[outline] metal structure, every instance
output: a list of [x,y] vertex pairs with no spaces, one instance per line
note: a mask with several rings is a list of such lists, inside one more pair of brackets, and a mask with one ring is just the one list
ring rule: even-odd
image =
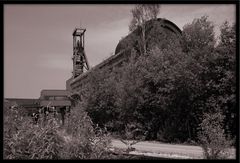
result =
[[73,62],[73,78],[75,78],[88,70],[89,70],[89,66],[87,58],[85,54],[85,49],[84,51],[85,45],[84,35],[86,30],[86,29],[79,28],[75,28],[75,29],[72,35],[73,35],[73,58],[72,56]]

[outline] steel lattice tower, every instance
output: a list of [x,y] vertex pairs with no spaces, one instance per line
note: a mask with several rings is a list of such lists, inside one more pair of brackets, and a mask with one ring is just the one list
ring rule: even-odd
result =
[[89,66],[85,53],[85,49],[84,51],[85,45],[84,34],[86,30],[87,29],[76,28],[75,29],[72,35],[73,35],[73,58],[72,56],[73,62],[73,78],[75,78],[83,73],[88,70],[89,70]]

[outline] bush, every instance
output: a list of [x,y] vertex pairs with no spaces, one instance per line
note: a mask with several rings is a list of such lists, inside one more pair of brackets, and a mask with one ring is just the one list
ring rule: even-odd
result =
[[41,114],[37,125],[33,123],[32,119],[29,117],[23,117],[18,114],[18,108],[12,108],[5,112],[4,119],[4,159],[99,159],[108,157],[107,153],[109,144],[109,139],[107,139],[108,135],[101,130],[94,127],[91,120],[85,112],[77,108],[74,109],[67,119],[65,126],[61,126],[54,117],[53,115],[49,114],[46,119]]
[[[63,147],[62,145],[63,141],[62,137],[58,133],[59,126],[54,119],[49,117],[46,123],[43,123],[43,116],[41,116],[39,125],[35,125],[30,117],[23,117],[18,114],[18,108],[14,108],[10,110],[9,115],[5,115],[4,124],[4,158],[7,159],[56,159],[60,157],[59,154]],[[12,121],[8,120],[12,119]]]
[[203,150],[204,154],[204,158],[209,159],[225,159],[229,157],[229,153],[228,150],[233,142],[228,138],[227,138],[222,127],[223,123],[223,116],[218,112],[216,113],[208,113],[204,114],[204,118],[201,124],[200,125],[200,129],[201,129],[198,134],[199,141]]
[[62,155],[67,159],[102,159],[107,157],[107,153],[109,148],[109,143],[110,141],[108,137],[108,134],[98,127],[95,127],[90,118],[87,114],[81,107],[73,108],[73,109],[71,113],[71,116],[67,118],[66,127],[65,125],[65,130],[63,130],[66,139],[65,144],[66,149],[63,151]]

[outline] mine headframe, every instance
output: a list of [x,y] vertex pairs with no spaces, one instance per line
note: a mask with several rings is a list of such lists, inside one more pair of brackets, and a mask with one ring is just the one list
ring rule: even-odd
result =
[[89,70],[89,66],[87,58],[85,52],[85,45],[84,34],[86,30],[86,29],[79,28],[75,28],[75,29],[72,35],[73,35],[73,58],[72,56],[73,62],[73,78],[75,78],[88,70]]

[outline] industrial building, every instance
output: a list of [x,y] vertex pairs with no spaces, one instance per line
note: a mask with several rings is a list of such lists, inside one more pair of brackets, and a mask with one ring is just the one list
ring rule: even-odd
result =
[[11,107],[19,107],[24,108],[24,111],[26,115],[31,116],[39,116],[40,113],[44,113],[46,115],[47,111],[49,113],[60,113],[62,122],[64,125],[65,115],[66,113],[70,112],[71,102],[69,98],[70,92],[66,90],[42,90],[38,99],[26,99],[10,98],[6,98],[4,102],[6,108],[6,106]]
[[[78,98],[81,98],[82,91],[82,87],[86,84],[88,75],[93,71],[97,69],[101,69],[106,68],[110,69],[116,66],[121,66],[123,62],[127,61],[129,56],[131,55],[131,50],[137,46],[139,37],[139,29],[137,29],[132,32],[121,40],[116,47],[115,54],[89,70],[89,64],[86,56],[84,44],[85,44],[84,38],[84,34],[87,29],[82,29],[76,28],[73,33],[73,58],[72,56],[73,62],[73,73],[71,78],[66,81],[66,89],[71,92],[71,96],[81,96]],[[157,42],[160,47],[164,46],[164,42],[167,40],[180,40],[181,33],[182,33],[180,29],[172,22],[166,19],[159,18],[157,19],[148,21],[146,27],[146,36],[148,36],[147,40],[147,47]]]

